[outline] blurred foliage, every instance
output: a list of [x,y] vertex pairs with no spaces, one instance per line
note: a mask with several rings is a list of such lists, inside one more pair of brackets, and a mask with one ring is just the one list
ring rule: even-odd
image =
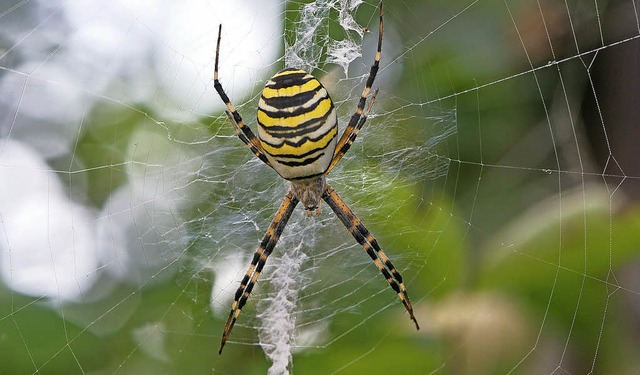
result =
[[[410,174],[399,174],[393,191],[367,190],[359,199],[381,202],[377,210],[362,218],[393,256],[414,261],[404,276],[422,329],[416,333],[399,304],[385,310],[342,315],[328,327],[329,334],[349,332],[329,344],[295,353],[292,371],[297,374],[437,374],[553,373],[559,366],[563,373],[631,374],[640,371],[639,293],[637,276],[640,263],[637,232],[640,227],[640,209],[637,202],[624,197],[625,183],[620,191],[600,174],[604,170],[584,139],[578,139],[580,157],[587,169],[579,170],[559,127],[576,128],[581,138],[580,123],[563,122],[554,110],[567,99],[573,106],[589,88],[587,80],[575,78],[569,95],[561,92],[558,69],[567,80],[586,71],[578,60],[535,72],[529,70],[556,59],[548,49],[550,39],[558,58],[578,53],[567,39],[568,22],[562,18],[563,9],[547,2],[509,2],[511,14],[506,14],[505,2],[480,2],[456,16],[470,2],[385,0],[385,27],[402,45],[402,56],[386,64],[402,64],[402,72],[394,87],[384,87],[376,105],[388,112],[400,100],[409,104],[392,130],[405,144],[429,138],[418,120],[425,121],[425,107],[455,109],[457,134],[445,140],[439,153],[451,159],[446,178],[417,180]],[[212,317],[209,304],[213,274],[205,269],[196,278],[187,264],[183,272],[162,283],[138,289],[104,276],[104,284],[115,285],[107,297],[78,305],[52,306],[46,301],[27,298],[5,289],[0,289],[0,372],[9,374],[106,373],[133,374],[176,373],[265,374],[269,366],[259,346],[229,345],[220,357],[216,353],[224,321]],[[93,125],[79,137],[76,153],[86,167],[90,202],[98,207],[126,178],[122,165],[129,138],[140,125],[140,114],[97,109],[86,121]],[[588,33],[592,22],[574,24],[583,50],[597,47]],[[560,19],[543,35],[530,14],[539,15],[538,5],[550,19]],[[375,7],[369,3],[357,12],[362,25],[375,18]],[[203,202],[186,215],[195,218],[216,202]],[[295,12],[300,3],[288,1],[289,12]],[[238,156],[249,158],[236,139]],[[514,24],[521,28],[522,40],[514,33]],[[218,121],[208,131],[219,132]],[[626,48],[637,48],[633,41]]]

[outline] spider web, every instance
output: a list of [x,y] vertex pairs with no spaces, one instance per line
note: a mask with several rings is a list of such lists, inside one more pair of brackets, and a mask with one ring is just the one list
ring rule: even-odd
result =
[[355,108],[374,56],[378,29],[377,2],[337,0],[308,2],[195,0],[185,1],[0,1],[0,360],[6,373],[130,373],[315,374],[408,373],[603,374],[640,372],[640,291],[638,242],[640,183],[638,115],[638,42],[640,30],[637,1],[385,1],[383,56],[376,84],[381,90],[369,118],[353,147],[327,179],[362,220],[403,275],[422,329],[416,332],[397,298],[365,253],[326,206],[319,217],[308,218],[298,207],[270,258],[221,356],[217,354],[221,333],[238,284],[288,185],[250,153],[235,135],[212,84],[217,24],[223,23],[219,79],[247,122],[254,127],[258,95],[268,77],[285,66],[303,67],[319,78],[335,100],[342,130]]

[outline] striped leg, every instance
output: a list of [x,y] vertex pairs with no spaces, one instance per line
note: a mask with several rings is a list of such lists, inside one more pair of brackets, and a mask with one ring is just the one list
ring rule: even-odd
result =
[[375,238],[366,228],[359,219],[339,196],[333,188],[327,185],[325,192],[322,197],[325,202],[329,205],[356,240],[364,249],[384,276],[391,287],[397,294],[400,300],[409,314],[411,320],[415,323],[416,329],[420,329],[418,323],[414,315],[412,306],[401,276],[384,252],[379,246]]
[[341,147],[337,148],[332,160],[325,174],[326,175],[337,164],[350,148],[354,142],[360,130],[366,121],[369,113],[374,103],[378,93],[377,88],[374,93],[367,109],[360,118],[357,124],[354,128],[350,133],[349,136],[345,142]]
[[381,57],[381,52],[383,29],[383,20],[382,1],[379,6],[379,32],[377,52],[363,91],[355,112],[352,116],[344,132],[338,142],[335,150],[333,159],[325,174],[326,175],[338,162],[344,155],[350,147],[357,135],[357,131],[361,128],[366,120],[366,117],[373,103],[373,99],[370,104],[365,115],[363,116],[365,105],[378,71]]
[[234,301],[223,332],[219,353],[220,355],[226,342],[241,311],[250,295],[255,284],[265,264],[268,257],[271,253],[286,225],[294,209],[299,201],[294,195],[292,191],[289,191],[281,205],[254,255],[249,268],[242,280],[240,285],[235,294]]
[[214,87],[227,108],[227,116],[240,140],[244,142],[258,158],[268,165],[271,166],[262,148],[258,139],[248,126],[244,122],[235,107],[230,101],[218,79],[218,67],[222,25],[220,23],[218,37],[217,41],[214,74]]

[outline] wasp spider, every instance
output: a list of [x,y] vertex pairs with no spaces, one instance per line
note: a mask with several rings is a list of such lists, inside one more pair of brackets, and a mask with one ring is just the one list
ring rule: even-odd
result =
[[366,120],[378,92],[374,92],[366,109],[365,105],[379,68],[383,30],[382,4],[380,4],[379,32],[376,56],[357,107],[344,132],[337,141],[338,130],[336,110],[328,93],[318,80],[303,70],[287,68],[275,74],[267,83],[260,98],[257,111],[258,137],[246,125],[224,91],[218,79],[218,67],[221,25],[217,41],[214,78],[215,89],[228,109],[227,116],[240,140],[244,142],[259,159],[272,168],[282,177],[290,182],[290,188],[253,257],[251,263],[236,292],[223,333],[220,354],[267,260],[285,227],[296,205],[301,201],[308,216],[320,213],[321,198],[328,204],[356,240],[364,249],[396,293],[418,329],[418,325],[402,277],[381,248],[375,238],[329,184],[325,177],[348,151]]

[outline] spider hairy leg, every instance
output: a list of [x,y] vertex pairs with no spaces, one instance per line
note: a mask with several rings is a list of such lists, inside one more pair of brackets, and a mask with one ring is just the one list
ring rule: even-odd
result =
[[379,30],[377,50],[376,55],[360,99],[358,103],[356,111],[352,116],[344,132],[338,142],[331,163],[325,173],[325,175],[331,171],[344,155],[350,147],[357,135],[358,130],[363,127],[373,103],[373,99],[363,117],[365,105],[378,72],[381,56],[383,28],[383,10],[381,1],[379,8]]
[[226,94],[218,78],[219,54],[220,50],[221,34],[222,25],[220,23],[216,48],[216,54],[214,68],[214,87],[227,108],[227,116],[235,131],[239,139],[249,147],[253,154],[266,164],[271,167],[271,165],[263,150],[257,137],[244,122],[241,116]]
[[[229,121],[232,125],[239,139],[249,146],[251,148],[252,146],[249,141],[246,137],[240,130],[238,126],[233,119],[231,113],[227,110],[226,109],[225,113]],[[254,154],[259,157],[258,154],[257,155],[254,151]]]
[[290,190],[282,203],[253,257],[252,261],[235,294],[231,309],[223,331],[219,353],[220,355],[242,310],[246,303],[268,258],[280,237],[294,209],[299,201]]
[[363,114],[355,127],[349,136],[346,141],[337,151],[327,171],[327,173],[338,163],[350,148],[354,142],[362,127],[368,118],[369,113],[374,103],[379,91],[380,90],[376,89],[368,106],[367,109]]
[[326,190],[322,197],[332,209],[345,226],[356,240],[365,250],[391,287],[395,292],[409,314],[417,329],[419,330],[419,326],[414,314],[412,305],[402,278],[400,274],[380,247],[376,239],[366,228],[359,219],[331,186],[327,185]]

